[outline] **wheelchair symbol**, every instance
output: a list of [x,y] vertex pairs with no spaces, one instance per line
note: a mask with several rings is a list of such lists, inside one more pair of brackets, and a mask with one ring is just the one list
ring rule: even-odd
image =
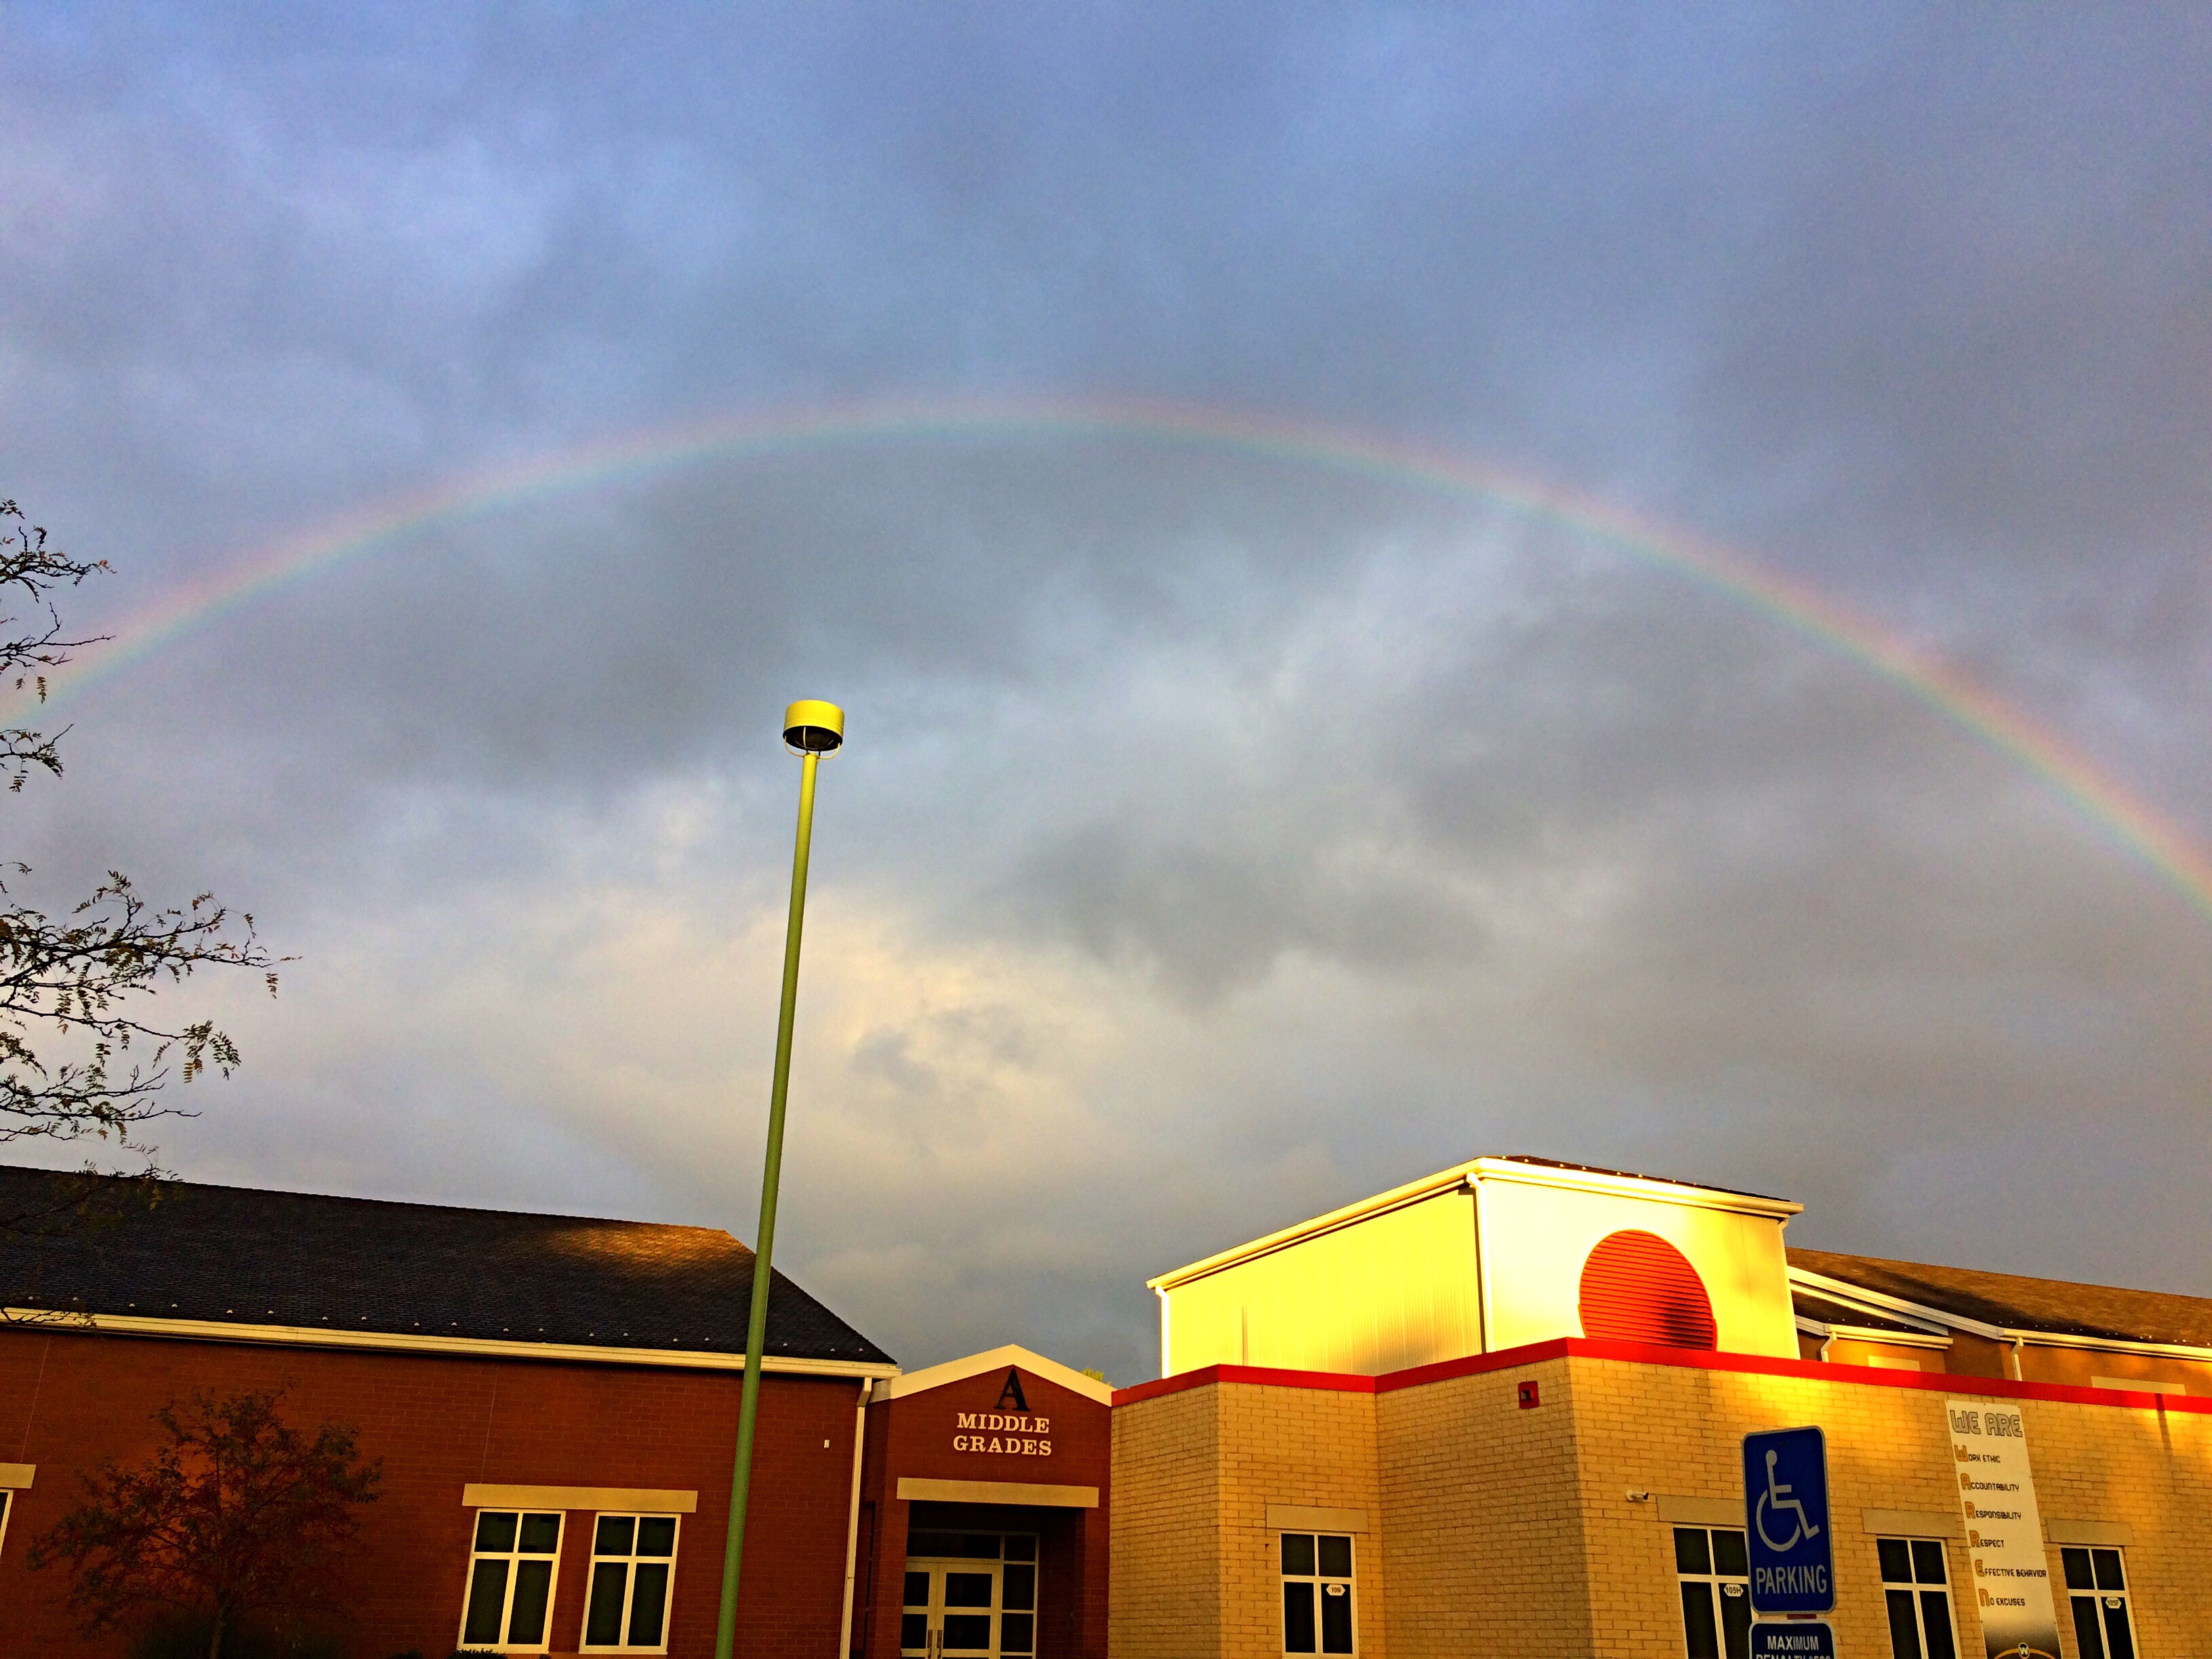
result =
[[[1776,1480],[1778,1451],[1769,1449],[1765,1455],[1768,1487],[1758,1499],[1753,1519],[1765,1548],[1778,1554],[1788,1553],[1801,1542],[1819,1536],[1820,1528],[1810,1519],[1802,1503],[1793,1496],[1792,1485]],[[1795,1511],[1792,1529],[1784,1539],[1778,1540],[1768,1533],[1767,1516],[1770,1507],[1778,1518],[1784,1510]]]

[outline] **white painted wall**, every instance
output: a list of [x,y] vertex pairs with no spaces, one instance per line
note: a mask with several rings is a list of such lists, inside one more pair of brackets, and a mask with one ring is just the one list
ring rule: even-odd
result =
[[1591,1249],[1612,1231],[1644,1230],[1670,1242],[1697,1269],[1714,1311],[1719,1347],[1729,1352],[1796,1358],[1798,1352],[1783,1247],[1783,1224],[1797,1206],[1638,1177],[1612,1176],[1485,1158],[1153,1280],[1163,1293],[1164,1374],[1224,1364],[1370,1375],[1583,1333],[1578,1310],[1581,1271]]
[[1639,1231],[1655,1234],[1679,1249],[1702,1279],[1716,1318],[1718,1347],[1725,1352],[1797,1358],[1780,1217],[1705,1206],[1696,1191],[1655,1182],[1643,1194],[1577,1189],[1540,1172],[1532,1180],[1486,1170],[1479,1177],[1477,1204],[1492,1350],[1583,1334],[1578,1309],[1581,1272],[1592,1248],[1614,1231]]

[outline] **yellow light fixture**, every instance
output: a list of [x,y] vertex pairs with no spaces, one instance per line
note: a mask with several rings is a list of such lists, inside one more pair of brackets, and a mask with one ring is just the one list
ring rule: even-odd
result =
[[785,712],[783,737],[787,746],[802,753],[825,753],[841,747],[844,739],[845,712],[835,704],[817,700],[799,700],[790,704]]

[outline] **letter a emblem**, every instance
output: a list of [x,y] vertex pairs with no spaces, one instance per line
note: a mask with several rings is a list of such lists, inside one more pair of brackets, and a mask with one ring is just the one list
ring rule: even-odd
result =
[[1014,1410],[1025,1414],[1030,1411],[1017,1370],[1010,1367],[1000,1393],[995,1403],[999,1409],[1005,1410],[1011,1400]]

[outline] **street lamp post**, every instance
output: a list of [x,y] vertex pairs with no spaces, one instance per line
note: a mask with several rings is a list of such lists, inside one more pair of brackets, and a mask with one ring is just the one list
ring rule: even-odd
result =
[[817,763],[821,756],[842,745],[845,718],[842,708],[825,702],[805,700],[790,704],[783,719],[785,744],[803,757],[799,800],[763,1188],[750,1302],[746,1350],[715,1647],[715,1659],[731,1659],[735,1638],[737,1604],[771,1278],[771,1266]]

